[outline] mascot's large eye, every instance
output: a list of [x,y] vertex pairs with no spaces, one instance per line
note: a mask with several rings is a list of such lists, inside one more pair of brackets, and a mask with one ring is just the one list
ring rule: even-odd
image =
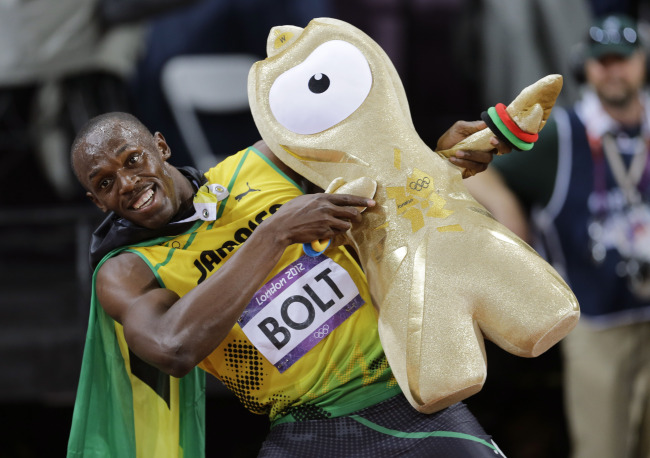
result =
[[333,40],[320,45],[300,64],[281,74],[274,82],[270,90],[269,97],[270,108],[276,119],[287,129],[298,134],[312,134],[321,132],[341,122],[353,113],[365,100],[372,85],[372,75],[367,60],[358,48],[345,41]]
[[308,86],[310,91],[316,94],[320,94],[328,89],[330,85],[330,81],[327,75],[319,74],[311,77],[309,81]]

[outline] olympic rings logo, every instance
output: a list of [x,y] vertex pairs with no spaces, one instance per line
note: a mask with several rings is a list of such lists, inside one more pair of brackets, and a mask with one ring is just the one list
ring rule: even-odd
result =
[[409,183],[409,187],[414,190],[416,191],[420,191],[423,189],[428,188],[430,184],[430,180],[429,177],[424,177],[424,178],[413,181]]
[[326,324],[315,332],[314,333],[313,335],[315,338],[322,339],[329,334],[330,327]]

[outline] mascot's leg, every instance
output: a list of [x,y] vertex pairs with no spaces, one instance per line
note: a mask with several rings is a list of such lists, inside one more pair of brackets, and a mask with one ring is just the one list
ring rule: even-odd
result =
[[[414,408],[423,413],[432,413],[443,409],[480,391],[484,383],[486,375],[486,365],[483,341],[479,328],[474,324],[469,316],[461,317],[456,314],[453,318],[444,313],[436,318],[441,323],[436,332],[425,329],[418,333],[407,332],[409,321],[414,322],[414,318],[408,312],[408,303],[404,303],[404,308],[394,303],[397,307],[390,306],[383,308],[380,313],[379,330],[388,360],[404,394]],[[449,334],[455,334],[454,345],[449,345]],[[432,313],[427,313],[428,320]]]
[[393,276],[394,280],[380,306],[379,330],[388,360],[404,394],[412,405],[421,412],[430,413],[440,410],[479,391],[485,381],[486,367],[483,340],[480,330],[475,324],[470,307],[471,302],[464,296],[468,280],[463,279],[456,267],[449,269],[441,263],[449,261],[449,257],[439,257],[440,248],[426,237],[420,240],[419,246],[413,247]]
[[[421,412],[430,413],[479,392],[487,376],[483,335],[511,353],[521,356],[536,356],[548,349],[576,325],[579,316],[578,305],[571,291],[554,270],[526,244],[499,225],[476,230],[432,235],[421,240],[418,246],[412,247],[396,273],[394,281],[380,307],[380,332],[388,360],[409,402]],[[469,256],[486,262],[468,262]]]
[[476,255],[480,258],[490,258],[490,270],[479,273],[486,278],[482,285],[475,293],[482,296],[478,306],[474,312],[474,316],[486,337],[508,352],[519,356],[534,357],[543,353],[560,340],[578,323],[579,309],[577,301],[571,290],[554,269],[526,244],[509,232],[502,231],[477,246]]

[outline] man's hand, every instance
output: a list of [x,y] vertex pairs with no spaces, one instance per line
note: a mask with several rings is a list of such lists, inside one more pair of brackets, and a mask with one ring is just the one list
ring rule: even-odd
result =
[[[492,160],[494,154],[505,154],[511,151],[510,147],[499,141],[496,137],[492,137],[490,143],[495,148],[488,151],[457,151],[454,156],[449,158],[450,162],[464,169],[462,175],[464,179],[486,170],[489,164]],[[448,149],[452,147],[469,136],[488,127],[483,121],[457,121],[454,125],[443,134],[438,141],[436,149],[437,151]]]
[[361,222],[361,212],[358,207],[371,207],[375,205],[374,200],[347,194],[333,194],[320,193],[303,195],[293,199],[282,206],[272,217],[267,219],[259,228],[268,233],[273,240],[285,246],[295,243],[309,243],[315,240],[334,239],[338,235],[344,234],[355,223]]

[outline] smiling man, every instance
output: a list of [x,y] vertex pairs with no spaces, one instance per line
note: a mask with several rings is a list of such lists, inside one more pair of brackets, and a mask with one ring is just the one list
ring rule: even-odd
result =
[[112,210],[136,224],[150,229],[154,229],[169,222],[178,211],[191,207],[191,202],[194,192],[191,185],[177,170],[166,163],[171,154],[163,137],[160,133],[150,136],[143,136],[142,128],[134,123],[121,122],[106,126],[94,131],[91,125],[87,126],[87,135],[81,134],[72,149],[74,170],[82,185],[88,190],[87,195],[102,211]]
[[[417,456],[481,456],[494,456],[497,448],[462,402],[430,416],[417,413],[401,394],[386,360],[377,333],[377,313],[371,302],[365,275],[345,247],[333,247],[314,258],[303,253],[302,244],[319,239],[335,239],[363,218],[357,207],[373,207],[373,200],[350,195],[304,194],[300,178],[277,159],[262,141],[232,156],[203,175],[192,169],[169,165],[170,150],[161,133],[151,134],[135,117],[122,113],[112,113],[90,120],[72,146],[72,167],[91,200],[109,215],[92,237],[91,260],[95,269],[90,326],[68,456],[200,456],[202,452],[202,389],[196,366],[219,378],[251,412],[269,415],[273,426],[259,456],[392,456],[408,448]],[[458,123],[442,137],[439,147],[450,146],[485,126],[480,123]],[[492,158],[491,152],[464,152],[454,161],[473,171],[483,171]],[[348,434],[337,434],[343,426]]]

